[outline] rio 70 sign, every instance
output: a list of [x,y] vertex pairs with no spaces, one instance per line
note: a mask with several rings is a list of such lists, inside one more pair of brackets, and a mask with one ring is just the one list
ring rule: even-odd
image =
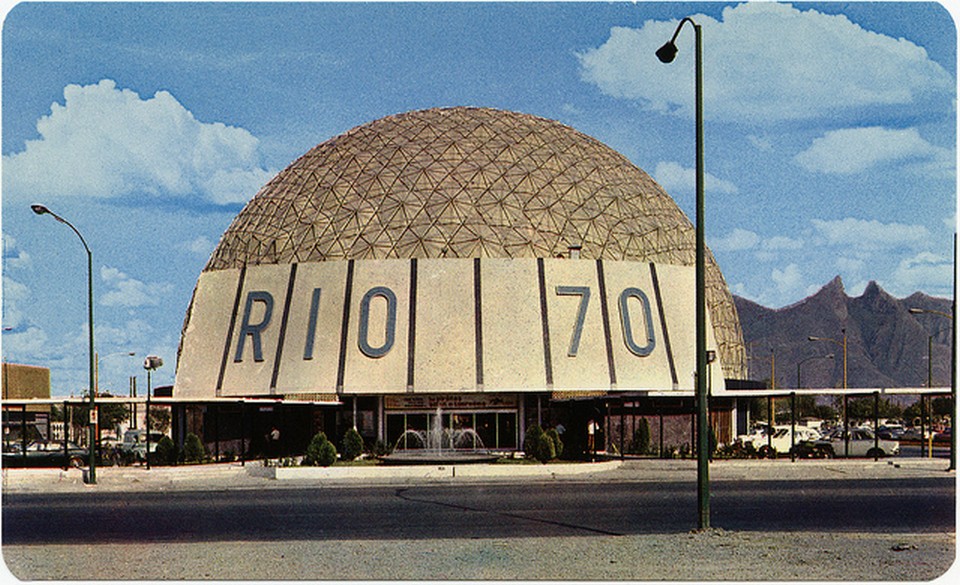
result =
[[388,393],[473,391],[656,390],[691,389],[694,358],[693,268],[635,262],[550,259],[417,259],[345,261],[256,266],[201,274],[184,331],[176,391],[182,396],[295,394],[300,393]]

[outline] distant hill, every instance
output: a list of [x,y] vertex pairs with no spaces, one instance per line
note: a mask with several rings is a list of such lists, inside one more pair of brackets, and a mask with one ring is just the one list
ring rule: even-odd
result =
[[932,380],[935,387],[950,386],[950,366],[951,320],[937,314],[912,314],[907,310],[914,308],[951,313],[951,301],[918,293],[898,300],[871,281],[860,297],[848,297],[839,275],[813,295],[795,304],[779,309],[769,309],[746,299],[734,296],[748,350],[750,379],[768,381],[771,376],[771,352],[773,358],[777,388],[797,388],[797,363],[810,357],[834,354],[835,359],[813,359],[802,364],[800,386],[806,388],[841,387],[843,375],[842,346],[828,341],[808,341],[811,336],[842,340],[842,329],[846,328],[848,387],[919,387],[927,385],[928,338],[932,335]]

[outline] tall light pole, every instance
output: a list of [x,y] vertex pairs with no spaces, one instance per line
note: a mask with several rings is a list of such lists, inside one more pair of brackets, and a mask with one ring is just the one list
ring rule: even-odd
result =
[[808,341],[825,341],[833,343],[841,347],[843,354],[843,389],[844,391],[842,403],[843,407],[844,441],[844,455],[849,457],[849,425],[847,403],[848,398],[846,392],[848,382],[847,373],[847,336],[845,328],[841,328],[842,340],[830,338],[812,336],[808,337]]
[[[89,345],[89,400],[91,417],[96,417],[96,378],[95,373],[96,365],[95,361],[93,303],[93,272],[92,253],[81,233],[68,221],[51,211],[46,206],[39,204],[34,204],[30,206],[34,213],[38,215],[48,214],[58,221],[68,226],[79,238],[87,254],[88,280],[88,323]],[[89,471],[86,479],[87,483],[96,484],[96,424],[91,422],[88,426],[89,430]]]
[[[951,424],[951,453],[948,471],[956,470],[956,427],[955,420],[957,412],[956,400],[957,396],[956,347],[957,328],[954,315],[936,310],[915,308],[910,308],[909,312],[913,314],[932,313],[950,319],[951,323],[951,397],[952,401]],[[932,336],[928,336],[928,388],[932,387]],[[956,278],[954,284],[954,297],[951,308],[956,312]],[[954,241],[956,255],[956,235]]]
[[695,104],[696,144],[696,276],[696,381],[698,460],[697,473],[699,529],[705,529],[710,527],[709,493],[709,456],[707,371],[705,281],[704,200],[704,161],[703,106],[702,43],[701,27],[688,16],[680,21],[671,39],[656,51],[656,55],[663,64],[673,62],[678,50],[674,42],[686,22],[693,26],[695,34]]

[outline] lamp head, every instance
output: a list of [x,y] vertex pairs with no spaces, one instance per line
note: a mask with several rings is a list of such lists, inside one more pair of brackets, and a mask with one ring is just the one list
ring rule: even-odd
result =
[[51,213],[49,209],[45,206],[41,204],[32,204],[30,207],[34,213],[38,215],[49,214]]
[[909,307],[908,312],[912,314],[921,314],[925,312],[923,309],[917,308],[910,308]]
[[656,51],[656,55],[662,63],[671,63],[674,59],[678,51],[676,46],[672,41],[666,43]]

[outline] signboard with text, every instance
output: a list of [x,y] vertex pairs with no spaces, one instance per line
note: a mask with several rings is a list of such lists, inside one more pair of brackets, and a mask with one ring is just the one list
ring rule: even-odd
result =
[[[175,395],[190,397],[322,393],[369,394],[615,390],[692,390],[695,355],[694,267],[637,262],[526,258],[522,259],[441,259],[340,261],[259,266],[201,273],[184,333],[176,381]],[[718,363],[711,379],[714,391],[724,388]],[[708,349],[717,349],[708,321]]]

